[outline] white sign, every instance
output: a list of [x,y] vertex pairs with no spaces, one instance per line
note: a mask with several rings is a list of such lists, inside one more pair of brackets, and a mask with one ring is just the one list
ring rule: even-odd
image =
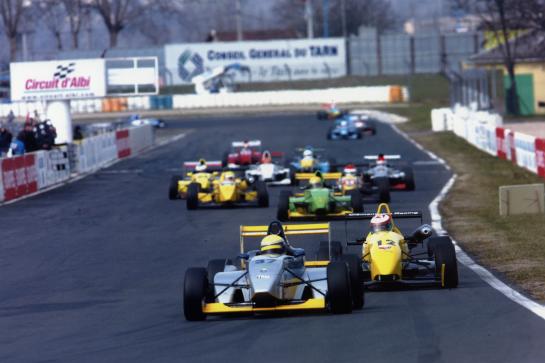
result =
[[190,84],[192,78],[215,67],[236,63],[249,68],[250,72],[240,72],[236,76],[236,82],[258,82],[332,78],[346,75],[346,55],[344,38],[324,38],[322,39],[308,39],[265,41],[225,42],[203,43],[173,44],[165,46],[165,60],[166,66],[172,76],[172,84]]
[[29,101],[75,99],[84,98],[102,97],[106,95],[105,68],[104,59],[89,59],[87,60],[65,60],[34,62],[19,62],[10,64],[11,90],[11,101]]
[[157,57],[139,57],[135,58],[120,58],[106,59],[107,89],[107,94],[112,95],[118,95],[122,94],[126,95],[157,94],[159,90],[159,84],[158,61]]

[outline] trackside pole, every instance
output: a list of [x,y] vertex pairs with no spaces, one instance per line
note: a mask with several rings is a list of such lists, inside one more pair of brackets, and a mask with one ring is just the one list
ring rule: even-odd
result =
[[47,101],[46,108],[46,115],[56,129],[57,135],[55,142],[57,144],[69,143],[73,142],[73,132],[71,115],[70,110],[70,100],[56,100],[52,101]]

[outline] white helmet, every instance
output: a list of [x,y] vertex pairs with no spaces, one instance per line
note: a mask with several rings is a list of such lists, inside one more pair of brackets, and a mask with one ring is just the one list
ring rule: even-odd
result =
[[303,156],[309,158],[307,157],[312,157],[313,155],[312,151],[308,149],[306,149],[305,151],[304,149]]
[[355,175],[357,171],[355,166],[351,164],[347,164],[349,165],[346,165],[343,171],[345,175]]
[[202,172],[206,170],[207,169],[207,165],[205,160],[203,159],[201,159],[197,165],[195,167],[195,171],[200,172]]

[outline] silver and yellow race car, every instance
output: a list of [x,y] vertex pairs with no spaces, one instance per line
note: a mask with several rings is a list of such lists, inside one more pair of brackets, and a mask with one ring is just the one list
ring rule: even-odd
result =
[[[235,266],[229,259],[211,260],[207,268],[197,267],[188,269],[185,274],[183,303],[185,319],[193,321],[206,319],[208,315],[222,315],[242,313],[267,313],[283,311],[329,311],[333,313],[349,313],[363,307],[363,289],[357,274],[357,258],[355,266],[343,261],[306,261],[304,249],[292,247],[287,238],[298,235],[330,235],[329,224],[283,225],[276,221],[267,226],[240,226],[240,266]],[[260,250],[244,251],[244,238],[258,237],[263,238]]]

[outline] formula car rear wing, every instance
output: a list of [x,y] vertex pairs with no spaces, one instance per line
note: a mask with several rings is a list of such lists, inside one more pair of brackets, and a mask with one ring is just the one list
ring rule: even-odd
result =
[[[422,220],[422,212],[418,211],[407,211],[405,212],[391,212],[389,213],[393,219],[403,219],[418,218]],[[371,213],[367,212],[365,213],[351,213],[346,215],[343,219],[350,220],[371,220],[377,213]]]
[[[337,172],[333,173],[321,173],[323,180],[337,180],[341,178],[343,173]],[[296,173],[295,175],[295,179],[298,180],[308,180],[314,176],[316,176],[316,173]]]
[[[269,234],[273,233],[282,236],[289,243],[286,236],[301,235],[327,235],[330,254],[331,256],[331,242],[330,223],[294,224],[283,225],[279,222],[275,221],[269,225],[249,226],[240,225],[240,253],[244,255],[244,237],[264,237]],[[329,261],[305,261],[305,266],[310,267],[328,266]],[[276,228],[280,230],[271,231],[271,227]],[[241,265],[244,269],[244,261],[241,261]]]
[[[220,161],[206,161],[207,171],[221,171],[222,169],[222,162]],[[187,161],[183,163],[183,167],[187,170],[185,171],[194,171],[196,167],[200,164],[200,161]]]
[[[384,160],[400,160],[402,156],[398,155],[383,155]],[[363,159],[364,158],[366,160],[377,160],[379,159],[379,155],[364,155]]]
[[261,147],[261,141],[259,140],[251,140],[246,142],[244,141],[233,141],[231,144],[232,147],[238,148],[242,147],[246,144],[250,147]]

